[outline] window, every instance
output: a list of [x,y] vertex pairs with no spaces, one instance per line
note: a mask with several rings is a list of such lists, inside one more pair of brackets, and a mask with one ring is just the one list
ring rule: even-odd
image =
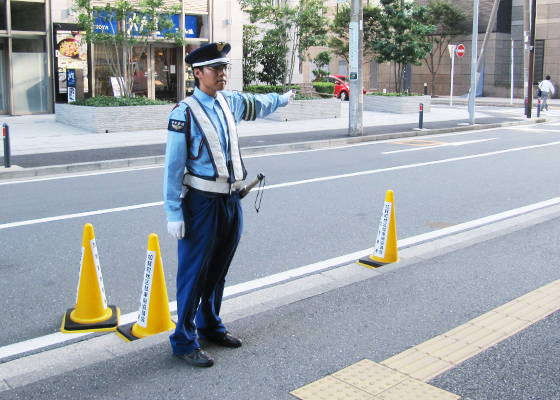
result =
[[14,114],[27,114],[48,111],[48,95],[47,58],[44,39],[12,39],[12,61],[14,66],[13,73]]
[[378,89],[378,64],[376,61],[372,59],[369,64],[370,66],[369,87],[369,89]]
[[544,79],[543,75],[544,63],[544,54],[545,40],[535,40],[534,67],[533,84],[537,84]]
[[338,75],[345,76],[349,75],[348,74],[348,64],[346,60],[342,60],[340,61],[339,62],[339,71]]
[[6,1],[4,0],[0,0],[0,30],[5,30],[7,29],[6,20]]
[[45,24],[45,2],[25,1],[16,1],[12,0],[10,4],[11,10],[11,16],[12,30],[21,31],[32,31],[45,32],[46,29]]

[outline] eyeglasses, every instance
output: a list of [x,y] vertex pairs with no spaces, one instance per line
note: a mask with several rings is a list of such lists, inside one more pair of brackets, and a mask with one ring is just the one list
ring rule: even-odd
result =
[[212,70],[213,72],[218,73],[223,72],[227,72],[228,66],[228,64],[222,64],[224,65],[209,66],[205,66],[208,68]]

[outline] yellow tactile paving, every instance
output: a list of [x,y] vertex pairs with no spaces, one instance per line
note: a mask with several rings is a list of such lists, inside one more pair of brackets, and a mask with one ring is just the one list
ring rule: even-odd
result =
[[321,379],[303,387],[292,391],[291,394],[300,399],[305,400],[370,400],[374,399],[372,395],[338,379],[331,376],[326,377]]
[[385,400],[408,400],[421,399],[456,400],[462,398],[459,396],[414,379],[410,379],[378,395],[379,398]]
[[425,383],[457,365],[508,338],[560,309],[560,279],[522,296],[468,322],[377,364],[369,360],[364,360],[313,383],[291,392],[296,397],[303,400],[333,399],[396,400],[460,399],[460,397]]
[[375,395],[382,392],[395,385],[408,379],[408,376],[376,363],[370,360],[365,359],[331,375],[359,389]]

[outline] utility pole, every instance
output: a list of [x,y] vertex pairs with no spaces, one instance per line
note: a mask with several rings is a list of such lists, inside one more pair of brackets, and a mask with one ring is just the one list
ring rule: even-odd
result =
[[478,16],[479,0],[474,0],[473,15],[473,22],[472,43],[471,66],[471,76],[469,98],[468,106],[469,114],[469,124],[474,126],[475,99],[476,95],[476,87],[477,81],[476,77],[477,67],[477,55],[478,51],[477,47],[478,39]]
[[529,65],[529,56],[530,58],[529,49],[530,20],[530,9],[531,5],[530,0],[523,0],[523,46],[524,76],[523,80],[524,84],[525,114],[527,111],[528,99]]
[[529,58],[528,84],[527,88],[528,90],[527,101],[527,118],[531,118],[532,109],[533,91],[534,58],[535,36],[536,26],[535,28],[536,17],[536,0],[532,0],[531,13],[531,27],[530,34],[529,53],[530,51]]
[[349,35],[349,76],[350,80],[349,107],[349,136],[363,136],[363,40],[363,15],[362,0],[351,0]]

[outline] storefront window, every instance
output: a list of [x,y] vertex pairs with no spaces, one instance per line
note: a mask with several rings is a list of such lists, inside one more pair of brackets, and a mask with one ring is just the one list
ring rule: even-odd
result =
[[12,58],[14,106],[14,114],[24,114],[48,112],[48,89],[47,66],[47,57],[44,39],[12,39]]
[[5,30],[7,29],[6,18],[6,1],[4,0],[0,0],[0,30]]
[[[194,74],[191,67],[187,64],[186,66],[185,75],[185,85],[186,91],[185,95],[188,96],[192,95],[194,92],[195,87],[195,83]],[[200,45],[198,44],[188,44],[185,49],[187,54],[191,53],[191,52],[200,47]]]
[[95,81],[94,96],[113,96],[113,90],[110,77],[115,77],[114,69],[117,64],[117,59],[118,55],[114,47],[115,46],[108,45],[96,44],[94,52],[95,57],[94,60],[94,71]]
[[11,10],[11,18],[12,30],[21,31],[36,31],[45,32],[46,28],[45,23],[45,3],[40,1],[21,1],[11,0],[10,4]]

